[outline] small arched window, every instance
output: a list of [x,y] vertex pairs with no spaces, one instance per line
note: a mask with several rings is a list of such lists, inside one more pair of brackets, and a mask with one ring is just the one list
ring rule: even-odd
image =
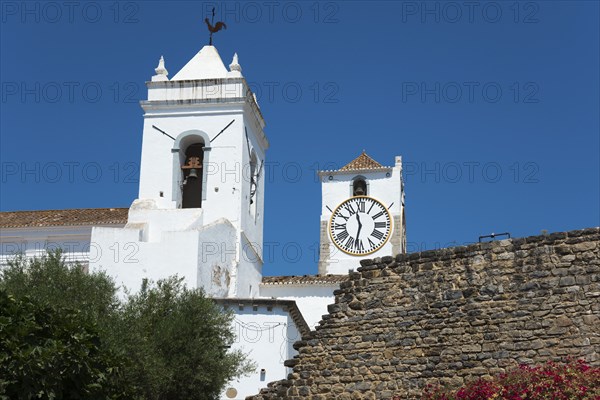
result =
[[354,179],[353,184],[353,191],[352,189],[353,196],[364,196],[368,195],[367,190],[367,184],[364,178],[360,177]]
[[204,143],[193,143],[186,148],[185,155],[185,163],[181,166],[182,172],[182,208],[200,208],[202,201],[202,183],[203,177],[202,170],[204,155]]

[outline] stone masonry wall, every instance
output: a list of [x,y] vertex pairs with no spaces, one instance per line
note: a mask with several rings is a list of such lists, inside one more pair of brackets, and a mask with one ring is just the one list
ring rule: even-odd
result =
[[521,363],[529,364],[561,359],[568,356],[585,359],[593,365],[600,365],[600,232],[597,227],[585,230],[477,244],[365,261],[335,293],[335,302],[308,340],[295,343],[300,355],[285,364],[294,368],[286,380],[272,383],[251,399],[393,399],[418,398],[424,385],[437,383],[459,385],[478,377],[498,374]]

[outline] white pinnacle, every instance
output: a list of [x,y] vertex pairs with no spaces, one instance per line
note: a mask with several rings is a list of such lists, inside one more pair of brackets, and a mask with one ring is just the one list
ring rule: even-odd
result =
[[161,55],[158,65],[155,69],[156,76],[155,74],[152,78],[152,81],[168,81],[167,74],[168,76],[168,72],[165,67],[163,55],[162,57]]
[[233,59],[231,64],[229,65],[230,69],[230,71],[237,71],[241,73],[242,69],[238,61],[238,57],[237,53],[234,53]]
[[164,62],[164,57],[161,55],[158,66],[155,69],[156,74],[159,75],[163,75],[167,76],[168,74],[168,72],[165,67]]

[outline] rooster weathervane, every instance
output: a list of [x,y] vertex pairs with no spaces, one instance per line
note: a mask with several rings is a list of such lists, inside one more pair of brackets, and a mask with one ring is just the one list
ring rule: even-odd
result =
[[214,25],[215,9],[213,6],[212,11],[212,19],[210,22],[208,18],[204,20],[207,26],[210,33],[209,43],[212,47],[213,43],[212,40],[213,34],[221,30],[222,29],[227,29],[227,27],[225,23],[221,21],[219,21],[215,24]]

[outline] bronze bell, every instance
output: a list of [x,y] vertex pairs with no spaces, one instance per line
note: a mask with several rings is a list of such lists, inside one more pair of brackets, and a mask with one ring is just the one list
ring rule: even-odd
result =
[[198,179],[198,170],[203,167],[202,166],[199,157],[189,157],[189,158],[186,164],[181,167],[182,170],[189,170],[189,173],[186,178],[197,179]]
[[362,179],[358,179],[353,182],[353,195],[356,196],[365,196],[367,192],[367,187],[366,182]]
[[197,179],[198,177],[197,173],[197,169],[195,168],[191,168],[190,171],[189,176],[188,174],[187,178],[192,179]]

